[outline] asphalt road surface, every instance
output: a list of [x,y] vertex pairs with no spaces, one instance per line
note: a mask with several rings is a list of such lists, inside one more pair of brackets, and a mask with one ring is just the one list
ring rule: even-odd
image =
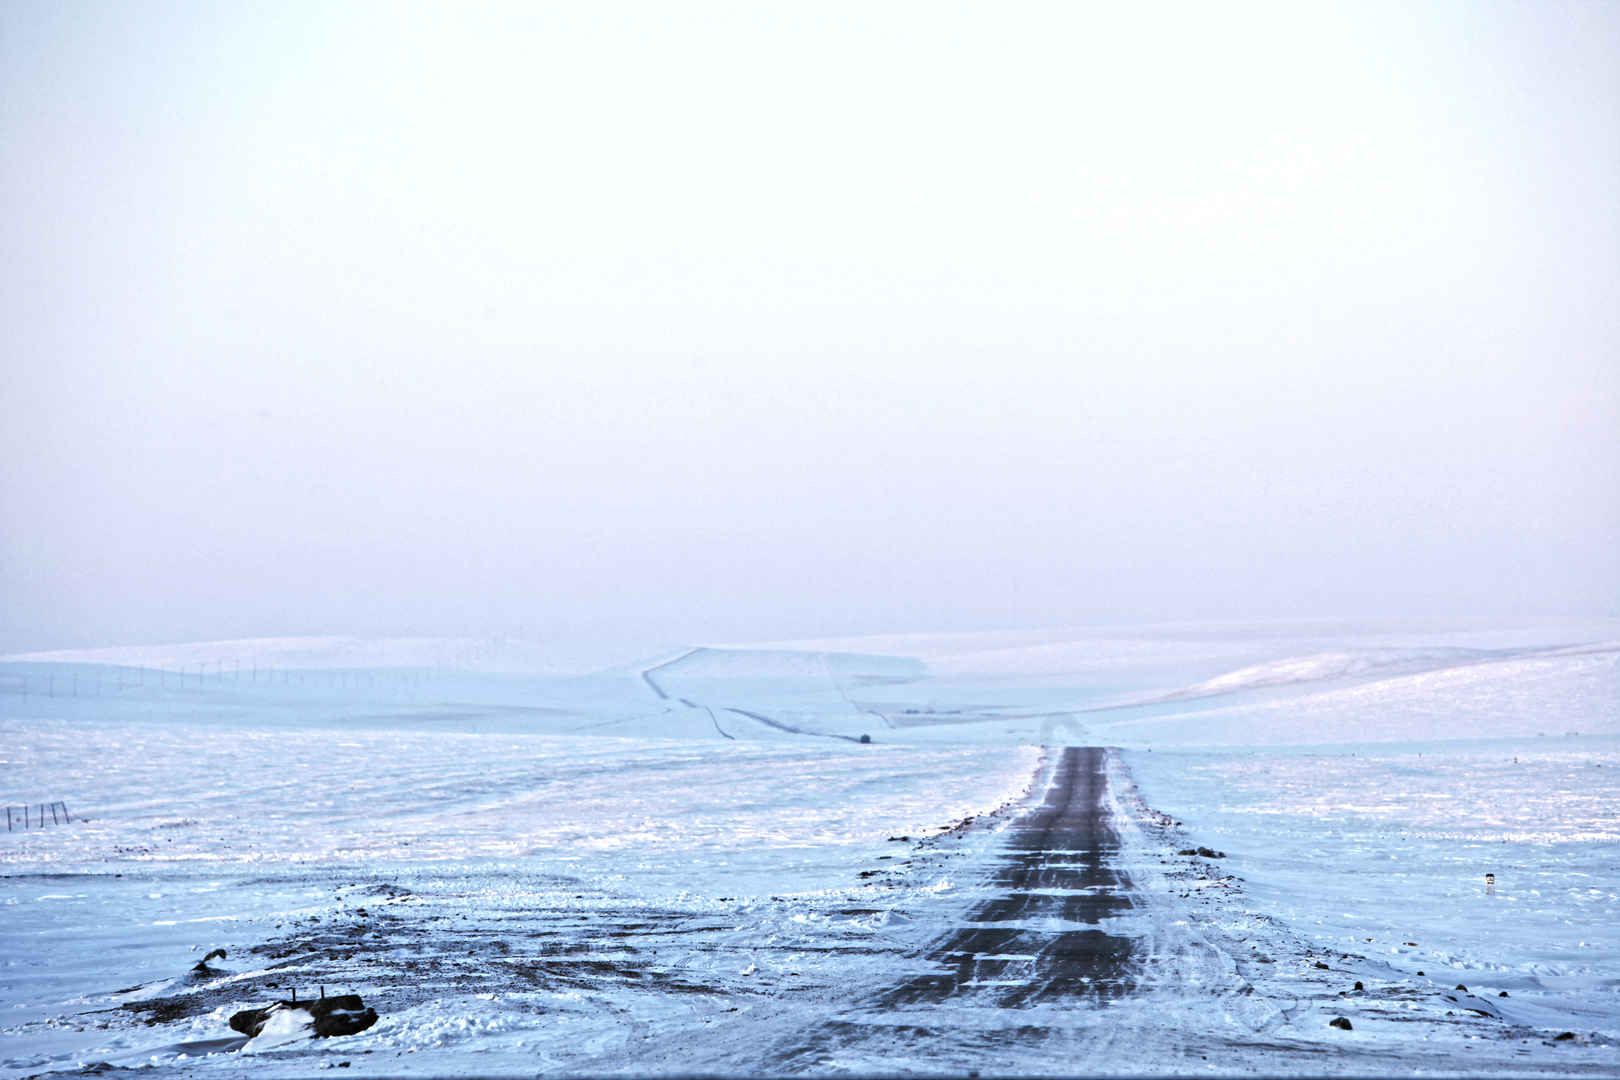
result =
[[[997,1043],[1043,1038],[1047,1030],[1038,1006],[1095,1009],[1132,990],[1132,939],[1105,931],[1105,919],[1129,908],[1131,883],[1117,869],[1118,836],[1105,809],[1107,755],[1104,749],[1073,747],[1062,750],[1043,803],[1011,825],[991,874],[999,893],[970,909],[961,923],[932,947],[925,959],[929,970],[862,1002],[777,1061],[785,1071],[811,1070],[835,1061],[893,1061],[906,1045],[925,1060],[940,1061],[940,1042],[992,1051]],[[966,1013],[1001,1016],[970,1033],[957,1027]],[[1027,1010],[1028,1021],[1020,1022],[1008,1010]]]
[[910,980],[886,994],[880,1004],[890,1007],[941,1001],[964,994],[982,995],[1004,1009],[1064,999],[1105,1000],[1127,992],[1131,940],[1100,930],[1101,921],[1129,906],[1126,881],[1113,864],[1119,840],[1101,804],[1106,787],[1105,752],[1099,748],[1064,748],[1044,803],[1010,828],[1006,850],[994,880],[1003,893],[971,910],[965,922],[931,954],[943,971]]

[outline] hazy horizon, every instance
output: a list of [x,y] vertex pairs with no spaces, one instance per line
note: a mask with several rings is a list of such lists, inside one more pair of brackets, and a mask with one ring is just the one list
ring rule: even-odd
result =
[[11,3],[0,12],[6,420],[0,427],[0,652],[294,634],[501,635],[683,643],[1238,617],[1620,615],[1620,6],[1556,2],[1219,6],[669,5],[432,6]]

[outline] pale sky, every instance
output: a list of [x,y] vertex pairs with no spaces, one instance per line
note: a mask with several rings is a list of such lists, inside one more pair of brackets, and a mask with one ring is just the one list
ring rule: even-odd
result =
[[304,633],[585,635],[668,642],[1268,615],[1620,614],[1620,3],[754,4],[43,3],[0,5],[3,399],[0,427],[0,650]]

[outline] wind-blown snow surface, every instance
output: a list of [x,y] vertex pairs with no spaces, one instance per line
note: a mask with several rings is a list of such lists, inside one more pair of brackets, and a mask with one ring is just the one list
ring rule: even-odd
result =
[[[424,958],[416,980],[451,1000],[418,999],[396,1008],[355,1045],[401,1052],[463,1048],[465,1036],[495,1026],[537,1057],[593,1069],[630,1061],[623,1044],[639,1010],[717,1011],[730,983],[786,978],[781,938],[824,944],[826,922],[859,939],[882,931],[895,895],[946,888],[947,873],[914,867],[871,884],[859,876],[905,849],[888,837],[924,834],[1017,797],[1030,783],[1036,752],[970,747],[915,751],[902,748],[325,729],[211,730],[200,724],[79,720],[42,722],[9,762],[90,820],[11,836],[6,855],[7,1069],[27,1073],[74,1062],[172,1060],[176,1043],[229,1035],[223,1020],[257,998],[232,983],[259,985],[268,969],[286,990],[348,976],[337,990],[366,992],[381,979],[370,927],[404,920],[442,932],[474,953],[455,972]],[[160,1035],[116,1023],[120,1005],[190,989],[185,969],[215,946],[229,952],[207,1014]],[[328,977],[253,947],[340,923],[349,971]],[[669,970],[614,971],[615,948],[585,948],[598,935],[632,935],[626,925],[668,934],[676,948]],[[534,967],[582,955],[606,962],[596,980],[542,979]],[[692,984],[671,1003],[634,985],[655,975]],[[709,955],[683,955],[679,938],[696,932],[708,939]],[[459,982],[465,975],[476,992],[501,991],[501,1004],[481,1002]],[[791,960],[809,974],[822,962],[812,955]],[[58,1024],[65,1007],[75,1018],[71,1037]],[[520,1059],[501,1059],[496,1067],[525,1068]],[[557,1040],[559,1013],[570,1038]]]
[[[1044,744],[1116,744],[1112,801],[1135,905],[1116,927],[1139,943],[1137,992],[1105,1006],[1061,1010],[1045,1038],[988,1038],[986,1014],[941,1008],[937,1025],[962,1039],[884,1040],[795,1068],[833,1072],[1191,1073],[1612,1072],[1620,1058],[1620,621],[1261,624],[915,637],[680,650],[599,674],[532,674],[561,667],[507,643],[207,643],[132,657],[68,654],[0,660],[3,796],[14,805],[64,800],[78,821],[6,836],[0,954],[0,1076],[20,1076],[105,1062],[204,1072],[243,1068],[229,1013],[292,993],[361,992],[383,1019],[358,1037],[254,1046],[256,1073],[298,1075],[342,1061],[366,1074],[773,1072],[816,1028],[925,963],[926,948],[986,894],[998,832],[1041,792]],[[530,674],[481,671],[500,654],[535,659]],[[229,954],[202,974],[187,969],[215,946]],[[1176,856],[1195,844],[1224,850],[1223,859]],[[1009,1009],[1007,1033],[1032,1021]]]

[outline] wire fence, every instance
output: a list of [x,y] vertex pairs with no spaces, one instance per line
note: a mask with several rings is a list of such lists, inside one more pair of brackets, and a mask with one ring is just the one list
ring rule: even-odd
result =
[[[65,801],[55,801],[50,803],[6,805],[6,813],[8,833],[19,829],[44,828],[48,825],[62,825],[71,823],[72,819]],[[50,820],[45,820],[48,813]]]
[[[500,653],[500,641],[471,641],[415,667],[363,667],[359,657],[354,668],[277,666],[263,662],[263,658],[230,656],[161,665],[11,661],[0,667],[0,700],[12,699],[8,711],[35,699],[110,698],[143,690],[204,692],[210,695],[214,692],[259,694],[268,691],[278,698],[284,690],[294,702],[335,690],[357,699],[380,698],[415,700],[423,687],[475,671]],[[61,826],[85,819],[72,817],[65,800],[6,805],[7,833]]]
[[213,662],[200,664],[154,668],[108,667],[85,671],[13,674],[0,675],[0,694],[30,698],[74,698],[115,696],[134,689],[205,690],[217,687],[293,688],[298,687],[356,690],[378,688],[412,688],[461,672],[461,668],[345,670],[320,668],[292,669],[249,667],[236,668]]
[[430,683],[474,671],[499,650],[496,642],[472,642],[431,662],[416,666],[365,666],[363,662],[351,668],[332,666],[299,667],[263,664],[256,658],[227,657],[161,665],[86,663],[61,665],[65,670],[16,670],[0,672],[0,694],[25,698],[76,698],[117,696],[130,690],[145,689],[185,691],[228,687],[262,689],[293,688],[409,692]]

